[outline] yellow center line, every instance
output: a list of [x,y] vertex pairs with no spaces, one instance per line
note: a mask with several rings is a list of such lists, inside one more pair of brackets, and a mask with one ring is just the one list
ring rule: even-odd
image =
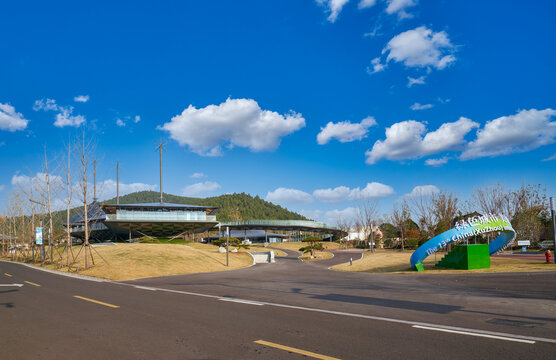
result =
[[107,303],[92,299],[80,296],[75,295],[72,297],[76,298],[91,302],[95,303],[109,307],[114,308],[119,308],[119,306]]
[[325,360],[340,360],[340,359],[333,357],[328,356],[319,354],[304,350],[295,348],[274,343],[262,340],[253,341],[255,342],[255,343],[267,346],[276,348],[287,351],[311,357],[318,359]]
[[7,273],[4,273],[5,276],[12,277],[12,275]]
[[41,285],[28,281],[24,281],[25,283],[35,286],[40,287]]

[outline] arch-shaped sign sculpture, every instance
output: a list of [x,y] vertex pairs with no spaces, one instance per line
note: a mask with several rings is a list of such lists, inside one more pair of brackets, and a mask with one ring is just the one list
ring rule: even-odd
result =
[[469,237],[491,232],[500,232],[499,236],[494,239],[489,245],[489,251],[490,255],[494,254],[503,250],[515,239],[516,234],[508,218],[503,215],[497,215],[490,214],[481,216],[472,217],[464,221],[459,221],[454,228],[432,238],[418,248],[412,255],[410,261],[412,268],[415,269],[417,265],[422,263],[429,255],[433,254],[450,243],[460,241]]

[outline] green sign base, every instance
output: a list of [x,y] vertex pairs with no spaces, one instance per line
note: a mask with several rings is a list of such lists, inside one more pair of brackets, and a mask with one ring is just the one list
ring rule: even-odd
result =
[[481,269],[490,268],[490,263],[489,244],[478,244],[476,245],[456,245],[453,250],[448,253],[436,266],[439,267],[470,270],[471,269]]

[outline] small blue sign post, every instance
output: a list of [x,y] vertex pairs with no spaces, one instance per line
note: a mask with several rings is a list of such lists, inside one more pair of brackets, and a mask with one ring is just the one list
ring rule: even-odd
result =
[[41,245],[43,244],[43,228],[41,227],[37,227],[36,230],[36,237],[35,235],[36,240],[36,244]]
[[43,228],[41,227],[37,227],[36,230],[36,234],[35,236],[37,245],[41,245],[41,263],[44,263],[45,255],[45,246],[43,240]]

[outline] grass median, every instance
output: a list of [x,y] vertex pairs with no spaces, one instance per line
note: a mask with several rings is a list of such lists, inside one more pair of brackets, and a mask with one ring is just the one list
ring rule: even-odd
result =
[[[192,243],[185,245],[155,244],[123,244],[119,243],[114,245],[89,247],[94,261],[94,266],[85,270],[84,252],[81,246],[74,246],[72,249],[74,256],[79,256],[70,271],[79,274],[114,280],[126,280],[147,277],[208,272],[224,271],[246,267],[252,264],[252,257],[244,251],[235,253],[229,252],[229,268],[226,264],[226,253],[219,253],[216,246],[196,243]],[[68,272],[66,265],[66,250],[61,250],[55,253],[56,264],[46,264],[45,267]]]

